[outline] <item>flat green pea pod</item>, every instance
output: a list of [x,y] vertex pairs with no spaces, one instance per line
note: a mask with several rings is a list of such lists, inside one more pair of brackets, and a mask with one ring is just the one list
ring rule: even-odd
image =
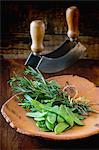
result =
[[46,115],[48,113],[46,112],[42,112],[44,113],[38,112],[29,112],[25,114],[27,115],[25,116],[36,118],[42,117]]
[[56,105],[52,107],[45,107],[44,110],[52,113],[59,114],[59,106]]
[[43,117],[36,117],[38,118],[34,118],[34,120],[38,121],[42,121],[46,119]]
[[55,105],[56,106],[53,106],[51,110],[55,113],[58,114],[59,110],[59,106]]
[[80,120],[84,120],[85,118],[86,117],[78,114],[79,113],[74,113],[78,119],[79,117]]
[[57,118],[57,122],[60,123],[64,122],[65,121],[62,117],[58,115]]
[[72,116],[66,111],[66,109],[64,105],[60,105],[59,112],[59,113],[71,127],[72,126],[74,125],[74,121]]
[[67,112],[64,105],[60,105],[60,107],[56,106],[55,106],[51,108],[45,108],[45,110],[50,112],[55,113],[60,116],[71,126],[75,125],[74,124],[74,121],[72,117],[72,115],[71,117],[69,113],[67,113]]
[[55,130],[54,129],[54,124],[51,124],[47,119],[45,122],[47,128],[51,131]]
[[44,127],[40,128],[40,130],[46,132],[50,131],[47,127]]
[[69,125],[65,122],[61,123],[60,123],[55,126],[54,130],[55,134],[59,134],[63,132],[63,131],[69,127]]
[[71,111],[70,108],[69,108],[65,106],[65,108],[69,113],[72,117],[75,123],[79,125],[84,125],[76,115],[76,114]]
[[47,116],[47,120],[52,124],[54,124],[56,120],[56,114],[54,113],[48,112]]

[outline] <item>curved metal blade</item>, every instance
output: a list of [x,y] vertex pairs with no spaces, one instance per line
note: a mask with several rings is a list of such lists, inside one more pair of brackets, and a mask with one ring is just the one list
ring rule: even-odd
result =
[[77,43],[73,41],[72,43],[68,38],[63,42],[63,43],[54,50],[51,52],[47,54],[44,54],[42,53],[38,55],[35,55],[31,52],[27,59],[25,63],[25,65],[28,65],[34,68],[36,68],[41,58],[44,56],[47,58],[58,58],[63,56],[67,53],[68,53],[70,49],[74,48]]
[[83,54],[86,49],[79,41],[78,44],[67,53],[63,56],[56,58],[50,58],[43,56],[42,57],[38,64],[36,68],[41,71],[47,73],[53,73],[61,71],[68,67],[72,65],[79,59],[80,59],[80,58]]

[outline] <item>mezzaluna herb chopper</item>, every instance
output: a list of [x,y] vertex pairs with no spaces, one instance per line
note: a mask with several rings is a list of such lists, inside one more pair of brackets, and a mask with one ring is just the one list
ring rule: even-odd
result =
[[74,64],[75,62],[84,56],[84,53],[86,49],[77,39],[78,39],[79,33],[78,27],[79,21],[79,11],[77,7],[75,6],[71,6],[73,7],[69,7],[66,11],[66,17],[68,28],[67,37],[65,41],[56,49],[49,53],[46,53],[46,50],[44,49],[43,40],[45,32],[45,27],[44,23],[40,20],[36,20],[31,22],[30,27],[30,33],[32,41],[31,49],[32,51],[28,57],[25,63],[25,65],[27,65],[39,70],[42,72],[47,73],[55,73],[63,70]]

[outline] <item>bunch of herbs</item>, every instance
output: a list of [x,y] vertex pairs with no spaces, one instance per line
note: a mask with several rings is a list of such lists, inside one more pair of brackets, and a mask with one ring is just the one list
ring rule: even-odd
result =
[[[26,113],[26,116],[31,117],[33,117],[35,121],[36,119],[36,124],[41,130],[46,131],[53,131],[57,134],[59,134],[65,130],[68,129],[72,128],[75,124],[80,125],[84,125],[81,120],[83,120],[85,117],[81,115],[88,115],[88,112],[91,111],[90,106],[87,104],[82,102],[82,103],[77,102],[73,101],[67,93],[62,91],[61,88],[61,86],[53,80],[49,81],[45,79],[44,78],[42,74],[38,71],[28,66],[23,72],[23,77],[16,75],[9,80],[9,83],[15,93],[22,93],[23,97],[22,99],[19,95],[18,97],[19,105],[21,106],[28,111],[28,110],[30,111]],[[28,78],[28,76],[31,76],[31,78]]]

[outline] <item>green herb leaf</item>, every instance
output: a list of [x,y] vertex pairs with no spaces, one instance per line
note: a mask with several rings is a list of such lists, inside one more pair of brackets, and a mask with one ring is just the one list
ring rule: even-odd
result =
[[45,106],[39,102],[35,100],[32,100],[31,102],[31,106],[32,104],[37,110],[41,112],[42,110],[43,108],[44,110]]
[[33,100],[28,94],[24,94],[24,97],[28,100],[30,101]]

